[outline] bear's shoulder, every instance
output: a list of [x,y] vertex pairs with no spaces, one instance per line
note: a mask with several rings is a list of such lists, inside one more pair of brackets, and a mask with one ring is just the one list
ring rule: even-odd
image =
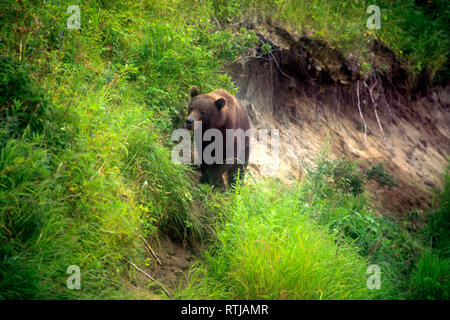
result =
[[214,94],[216,97],[223,98],[226,100],[226,105],[230,108],[235,108],[236,104],[237,106],[237,101],[235,97],[225,90],[220,89],[215,91],[211,94]]

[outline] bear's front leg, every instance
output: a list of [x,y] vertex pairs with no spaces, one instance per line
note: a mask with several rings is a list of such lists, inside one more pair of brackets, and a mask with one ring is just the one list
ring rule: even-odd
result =
[[203,175],[201,175],[199,183],[202,184],[209,184],[209,182],[210,180],[207,172],[203,173],[201,174]]
[[225,172],[228,167],[227,165],[221,165],[213,165],[205,166],[205,169],[200,179],[200,183],[207,183],[212,186],[217,187],[224,190],[225,189],[225,185],[223,177],[223,173]]
[[208,166],[205,164],[201,164],[200,168],[201,172],[201,175],[199,183],[202,184],[207,184],[209,183],[208,170]]

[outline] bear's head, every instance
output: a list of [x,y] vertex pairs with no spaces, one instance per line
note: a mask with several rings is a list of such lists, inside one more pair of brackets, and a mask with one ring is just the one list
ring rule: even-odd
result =
[[188,116],[186,120],[186,128],[190,130],[194,129],[194,121],[201,121],[203,130],[206,130],[212,128],[218,128],[222,127],[226,120],[226,116],[223,110],[226,104],[226,100],[213,94],[199,94],[199,90],[195,87],[191,87],[190,92],[191,100],[188,109]]

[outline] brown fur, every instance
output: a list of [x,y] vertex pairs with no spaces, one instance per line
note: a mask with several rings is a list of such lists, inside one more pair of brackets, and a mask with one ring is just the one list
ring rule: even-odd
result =
[[[249,137],[245,136],[243,143],[243,147],[245,152],[245,157],[239,158],[238,145],[238,137],[234,138],[234,158],[233,164],[226,164],[226,129],[242,129],[244,132],[250,129],[250,123],[246,112],[237,99],[225,90],[217,90],[209,94],[199,94],[197,89],[194,86],[191,90],[191,98],[188,111],[187,126],[192,124],[192,121],[202,121],[202,132],[212,128],[220,130],[224,144],[223,145],[223,164],[209,164],[202,163],[201,168],[202,172],[201,183],[207,182],[213,185],[219,185],[222,179],[222,175],[227,171],[229,178],[229,185],[234,185],[238,176],[242,180],[244,176],[244,169],[248,166],[249,148]],[[197,149],[203,153],[204,149],[212,142],[207,141],[202,143],[201,149],[197,145]]]

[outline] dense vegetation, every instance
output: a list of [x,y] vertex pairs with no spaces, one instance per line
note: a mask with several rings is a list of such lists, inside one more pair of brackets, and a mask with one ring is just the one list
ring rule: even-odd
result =
[[[288,187],[274,181],[239,186],[234,193],[220,194],[205,186],[194,188],[189,177],[190,168],[174,164],[170,159],[170,134],[183,118],[188,89],[193,83],[206,91],[219,87],[234,91],[234,85],[224,71],[258,42],[255,34],[247,29],[234,30],[227,23],[233,18],[242,18],[254,9],[280,8],[281,21],[293,22],[293,15],[312,20],[309,29],[355,55],[359,39],[349,31],[353,30],[361,37],[379,36],[411,63],[412,73],[425,67],[437,74],[445,74],[448,51],[448,26],[441,27],[441,21],[409,1],[404,5],[417,12],[420,22],[411,30],[401,23],[395,23],[395,32],[364,35],[353,19],[338,19],[340,25],[322,25],[325,16],[357,17],[351,10],[365,8],[365,2],[303,1],[273,1],[266,5],[256,1],[94,1],[6,1],[1,4],[0,55],[0,299],[105,299],[134,297],[125,284],[136,276],[128,262],[148,263],[142,236],[151,239],[165,233],[176,239],[189,239],[208,244],[208,248],[190,272],[187,283],[174,296],[181,298],[239,298],[334,299],[393,298],[448,299],[450,178],[447,173],[439,204],[424,230],[409,232],[399,222],[376,216],[369,208],[364,193],[364,180],[373,177],[392,185],[396,182],[378,164],[365,174],[346,161],[335,162],[322,158],[301,183]],[[378,264],[383,272],[381,290],[368,290],[366,269],[369,264]],[[82,290],[70,290],[66,288],[67,267],[78,265],[82,272]],[[81,14],[81,29],[67,29],[67,7],[78,4]],[[405,34],[429,40],[422,46],[412,46]],[[389,10],[402,12],[394,1]],[[337,37],[343,27],[351,29]]]
[[[241,299],[449,299],[448,274],[449,270],[448,239],[449,220],[448,191],[450,180],[447,172],[445,189],[440,195],[441,205],[432,215],[432,219],[424,229],[411,231],[401,226],[414,221],[417,216],[406,222],[375,215],[369,208],[368,199],[362,194],[354,194],[355,180],[360,188],[365,177],[353,166],[346,165],[345,175],[353,178],[344,180],[330,172],[329,168],[342,168],[342,160],[329,161],[325,155],[318,159],[317,167],[308,173],[308,179],[299,184],[288,187],[276,181],[269,180],[262,184],[245,186],[237,189],[230,199],[208,195],[205,200],[221,209],[218,213],[221,219],[217,226],[218,242],[206,253],[203,261],[191,270],[187,287],[179,292],[179,298]],[[379,266],[382,271],[380,290],[366,290],[366,268],[373,264]]]

